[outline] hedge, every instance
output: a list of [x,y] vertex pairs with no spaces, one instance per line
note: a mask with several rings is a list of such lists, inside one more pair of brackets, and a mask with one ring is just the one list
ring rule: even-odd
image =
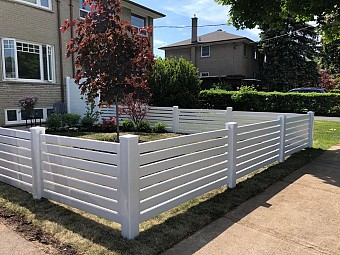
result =
[[308,111],[314,111],[316,115],[331,116],[340,116],[340,95],[331,93],[294,93],[272,92],[246,92],[242,93],[233,91],[215,90],[204,90],[200,92],[199,98],[201,103],[201,107],[219,109],[226,109],[226,107],[233,107],[234,110],[245,111],[272,112],[281,112],[304,113]]

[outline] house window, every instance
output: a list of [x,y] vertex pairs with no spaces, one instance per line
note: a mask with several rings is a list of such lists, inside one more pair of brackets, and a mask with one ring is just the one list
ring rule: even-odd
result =
[[[5,125],[22,124],[26,122],[26,116],[25,112],[20,109],[5,109]],[[39,109],[35,109],[35,113],[34,114],[36,118],[40,118],[42,121],[46,121],[47,117],[53,112],[53,109],[51,108],[37,108]]]
[[138,29],[138,33],[142,35],[146,36],[147,34],[146,30],[142,29],[145,28],[146,24],[146,19],[143,17],[133,14],[131,16],[131,25],[137,28]]
[[201,57],[210,57],[210,46],[202,46],[201,49]]
[[48,9],[52,9],[52,7],[51,0],[16,0],[16,1],[25,3],[36,6]]
[[85,18],[87,15],[91,10],[91,6],[88,4],[86,4],[84,5],[85,0],[80,0],[80,16],[81,18]]
[[2,39],[3,53],[4,79],[19,80],[41,81],[45,81],[54,82],[54,50],[52,46],[32,43],[21,42],[14,39]]
[[209,72],[200,72],[200,77],[209,77]]

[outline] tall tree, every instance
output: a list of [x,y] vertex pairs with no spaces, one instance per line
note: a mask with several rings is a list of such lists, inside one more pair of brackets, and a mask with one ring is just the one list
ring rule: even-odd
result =
[[268,85],[270,90],[286,91],[293,88],[301,86],[317,86],[319,83],[319,77],[317,68],[317,64],[315,60],[318,51],[317,49],[318,37],[314,27],[306,25],[304,22],[296,22],[293,18],[282,20],[281,25],[278,27],[278,22],[274,28],[271,24],[263,25],[263,31],[261,34],[261,40],[259,44],[259,48],[266,57],[266,60],[264,64],[264,82]]
[[[83,4],[89,4],[92,11],[88,14],[84,20],[74,21],[66,20],[61,28],[62,31],[75,28],[75,38],[72,38],[67,44],[67,56],[76,53],[76,58],[75,63],[78,70],[74,79],[81,89],[82,93],[87,95],[87,98],[90,102],[100,95],[100,104],[116,104],[117,136],[119,141],[119,120],[118,101],[131,93],[144,95],[147,89],[147,78],[154,62],[154,57],[151,50],[151,45],[148,38],[139,34],[136,28],[128,24],[128,22],[120,20],[122,9],[121,0],[85,0]],[[145,28],[149,35],[151,35],[151,28]]]

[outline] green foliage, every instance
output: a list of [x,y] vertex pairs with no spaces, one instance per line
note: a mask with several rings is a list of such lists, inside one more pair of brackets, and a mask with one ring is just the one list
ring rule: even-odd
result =
[[200,92],[200,100],[205,101],[205,103],[212,106],[216,109],[226,109],[226,107],[233,107],[234,110],[247,111],[272,112],[281,112],[304,113],[308,111],[314,111],[317,115],[340,116],[337,111],[337,110],[340,105],[340,95],[333,93],[293,93],[271,92],[249,92],[243,93],[218,90],[206,90]]
[[49,129],[56,130],[61,128],[62,126],[62,116],[58,114],[54,113],[52,113],[46,120],[46,127]]
[[165,124],[161,122],[157,122],[154,126],[153,125],[152,132],[157,133],[165,133],[166,131]]
[[228,91],[232,91],[233,89],[232,85],[226,82],[216,82],[218,83],[213,83],[212,86],[213,89],[219,89]]
[[129,119],[125,119],[127,120],[123,120],[121,123],[122,127],[122,131],[127,132],[135,131],[135,125],[133,121]]
[[152,95],[151,103],[158,106],[168,106],[170,107],[175,105],[184,108],[195,108],[198,104],[198,96],[200,89],[200,82],[198,69],[190,62],[182,58],[177,59],[172,58],[168,59],[157,59],[157,60],[150,78],[149,83],[150,91]]
[[96,111],[95,110],[95,104],[93,101],[91,104],[86,107],[86,112],[84,116],[81,120],[81,124],[85,127],[93,127],[95,123],[99,120],[100,114],[100,112]]
[[135,131],[140,132],[146,133],[151,132],[152,129],[151,128],[150,122],[149,122],[145,120],[141,120],[138,124],[137,122],[136,129],[137,130]]
[[82,117],[78,114],[67,113],[61,116],[63,125],[64,126],[72,127],[76,126],[79,122],[81,118]]

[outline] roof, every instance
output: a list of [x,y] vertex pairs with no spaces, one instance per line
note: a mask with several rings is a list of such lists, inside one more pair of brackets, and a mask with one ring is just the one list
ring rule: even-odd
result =
[[165,17],[166,15],[144,6],[134,2],[130,0],[124,0],[123,2],[122,0],[122,5],[130,9],[136,9],[145,13],[149,16],[155,19]]
[[246,37],[235,35],[221,30],[217,30],[217,31],[206,34],[199,36],[198,37],[198,41],[194,43],[191,42],[191,39],[189,39],[172,44],[165,46],[159,48],[161,49],[165,49],[175,47],[188,46],[194,44],[204,44],[208,43],[219,42],[237,40],[244,39],[253,42],[253,41]]

